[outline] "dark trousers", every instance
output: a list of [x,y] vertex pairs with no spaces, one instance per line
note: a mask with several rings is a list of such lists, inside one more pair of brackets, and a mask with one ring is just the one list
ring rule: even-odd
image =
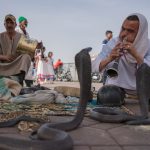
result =
[[27,87],[31,87],[33,84],[33,80],[25,80],[26,85]]
[[21,73],[17,74],[17,75],[19,79],[19,83],[23,86],[23,82],[25,78],[25,71],[21,71]]

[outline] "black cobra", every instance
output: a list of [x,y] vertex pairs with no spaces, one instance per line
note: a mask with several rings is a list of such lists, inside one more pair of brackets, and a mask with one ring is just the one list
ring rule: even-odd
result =
[[[0,134],[0,149],[11,150],[40,150],[71,150],[73,147],[73,143],[72,139],[69,135],[68,133],[64,132],[65,131],[69,131],[77,128],[81,123],[84,117],[85,110],[86,108],[87,102],[90,98],[91,94],[90,92],[91,88],[91,62],[89,54],[89,52],[92,48],[89,47],[80,51],[75,57],[75,64],[77,69],[79,81],[80,81],[80,98],[78,108],[75,117],[71,121],[59,123],[46,123],[42,125],[39,129],[31,134],[31,138],[27,138],[20,136],[22,135],[4,134]],[[2,128],[3,127],[8,123],[6,121],[5,124],[0,124]]]

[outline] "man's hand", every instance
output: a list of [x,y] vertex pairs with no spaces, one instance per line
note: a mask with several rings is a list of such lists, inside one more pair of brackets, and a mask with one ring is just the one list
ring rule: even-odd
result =
[[118,43],[112,50],[109,56],[108,57],[109,62],[110,62],[121,57],[122,56],[121,47],[122,49],[121,43]]
[[122,55],[122,53],[120,49],[122,48],[121,43],[118,43],[112,50],[108,57],[106,59],[102,60],[99,66],[99,71],[103,70],[109,63],[116,59],[119,59]]
[[130,53],[134,58],[137,52],[135,48],[134,48],[132,43],[128,42],[126,42],[122,44],[122,48],[128,51],[128,53]]
[[122,48],[123,46],[123,49],[127,50],[127,52],[133,56],[136,60],[138,64],[142,64],[143,63],[143,59],[140,55],[136,50],[132,43],[128,42],[124,42],[126,43],[123,43]]
[[42,42],[38,42],[36,49],[42,49],[43,47],[43,42],[41,41]]
[[14,61],[16,58],[16,56],[12,55],[0,55],[0,59],[1,61],[10,62]]
[[24,24],[20,24],[22,25],[20,26],[22,30],[26,31],[26,26]]

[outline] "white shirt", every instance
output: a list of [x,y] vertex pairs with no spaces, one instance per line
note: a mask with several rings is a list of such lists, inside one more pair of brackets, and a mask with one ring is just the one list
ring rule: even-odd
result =
[[[120,59],[118,67],[118,73],[119,73],[117,77],[111,77],[113,78],[108,77],[106,83],[107,84],[112,84],[121,87],[125,89],[134,90],[136,90],[136,73],[137,67],[138,67],[136,62],[127,62],[124,56],[123,55]],[[93,62],[92,60],[92,72],[99,72],[99,66],[101,61],[107,58],[107,57],[111,52],[112,49],[116,44],[118,40],[118,38],[115,38],[108,42],[108,44],[104,45],[102,50],[101,52]],[[145,63],[150,66],[150,48],[149,48],[144,57],[144,63]],[[110,63],[105,67],[109,68],[113,66],[114,61]]]
[[[119,76],[111,78],[109,76],[105,84],[111,84],[116,85],[125,89],[134,90],[136,90],[136,73],[138,66],[137,67],[137,62],[133,56],[132,56],[128,53],[125,54],[128,61],[127,62],[125,58],[123,55],[120,59],[118,67],[118,75]],[[150,41],[148,37],[148,24],[147,20],[144,15],[137,13],[133,13],[135,14],[130,14],[129,16],[135,15],[138,17],[139,21],[139,27],[137,35],[133,43],[133,45],[138,53],[140,54],[144,61],[149,67],[150,65]],[[99,66],[101,61],[107,58],[107,57],[118,42],[119,40],[118,36],[117,38],[112,39],[105,45],[103,47],[101,52],[98,56],[92,63],[92,71],[99,71]],[[114,62],[112,62],[107,65],[108,68],[112,66]]]
[[27,38],[29,39],[30,37],[29,38],[29,34],[26,30],[26,36],[24,33],[20,28],[21,27],[17,27],[16,30],[18,32],[22,34]]

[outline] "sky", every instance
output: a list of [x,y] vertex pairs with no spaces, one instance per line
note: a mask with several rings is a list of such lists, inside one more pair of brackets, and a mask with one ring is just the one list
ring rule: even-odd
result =
[[92,51],[91,54],[96,54],[100,52],[102,46],[102,42],[105,37],[105,30],[112,30],[114,37],[118,36],[123,20],[130,14],[135,12],[143,14],[147,19],[150,24],[150,0],[28,0],[24,1],[20,0],[0,0],[0,32],[5,31],[4,23],[4,19],[5,15],[12,13],[17,19],[17,24],[19,16],[23,16],[27,18],[29,23],[27,30],[29,34],[32,38],[42,42],[46,48],[46,54],[51,50],[54,54],[53,58],[55,63],[59,58],[65,63],[70,63],[74,62],[74,55],[82,49],[88,47],[92,47]]

